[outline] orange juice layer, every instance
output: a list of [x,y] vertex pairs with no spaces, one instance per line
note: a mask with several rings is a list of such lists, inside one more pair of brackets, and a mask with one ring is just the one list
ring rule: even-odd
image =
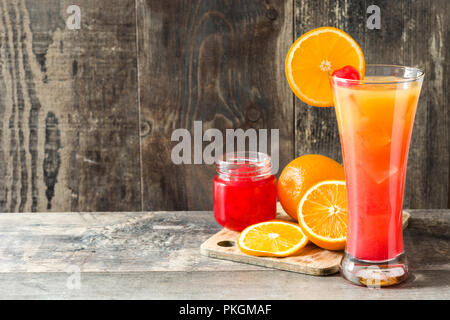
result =
[[349,218],[346,251],[361,260],[379,261],[391,259],[403,252],[402,227],[402,212],[404,185],[409,145],[420,88],[416,83],[403,83],[401,84],[370,84],[336,87],[334,99],[341,140],[347,186]]

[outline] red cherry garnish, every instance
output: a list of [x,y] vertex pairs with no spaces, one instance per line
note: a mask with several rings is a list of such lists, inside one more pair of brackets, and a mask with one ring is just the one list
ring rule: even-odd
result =
[[353,67],[349,65],[334,71],[332,74],[333,78],[335,76],[339,78],[349,79],[354,80],[360,80],[360,75],[358,71]]

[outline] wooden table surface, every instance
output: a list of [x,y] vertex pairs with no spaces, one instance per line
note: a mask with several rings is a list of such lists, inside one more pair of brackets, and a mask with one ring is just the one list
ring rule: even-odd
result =
[[[410,210],[411,218],[405,233],[405,245],[410,264],[411,275],[408,281],[396,288],[380,289],[368,289],[352,285],[338,275],[318,277],[219,260],[201,256],[199,249],[200,244],[221,228],[215,223],[212,212],[163,212],[65,213],[8,213],[0,215],[0,299],[164,299],[450,299],[450,210]],[[73,286],[73,279],[79,279],[79,288]]]

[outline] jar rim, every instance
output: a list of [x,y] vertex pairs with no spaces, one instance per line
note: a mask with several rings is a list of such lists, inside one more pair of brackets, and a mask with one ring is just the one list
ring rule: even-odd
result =
[[218,157],[217,164],[239,164],[249,162],[253,165],[259,166],[266,162],[270,162],[271,160],[270,156],[266,153],[253,151],[238,151],[236,152],[232,152],[226,153]]
[[216,164],[216,170],[219,175],[223,175],[229,178],[263,177],[271,174],[272,166],[270,157],[267,153],[252,151],[239,151],[235,152],[229,152],[218,157]]

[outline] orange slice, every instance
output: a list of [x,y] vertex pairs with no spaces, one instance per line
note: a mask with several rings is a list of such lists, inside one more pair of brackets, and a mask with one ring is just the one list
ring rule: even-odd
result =
[[345,248],[347,229],[347,218],[348,214],[347,207],[347,194],[345,181],[339,180],[327,180],[318,183],[309,189],[300,201],[298,209],[298,218],[299,224],[303,231],[310,241],[322,248],[330,250],[341,250]]
[[260,223],[247,227],[240,235],[238,241],[238,245],[242,252],[249,255],[258,256],[266,256],[285,257],[296,253],[302,249],[308,242],[307,237],[303,234],[302,230],[297,224],[285,221],[277,220],[273,220]]
[[363,52],[357,43],[345,32],[336,28],[330,27],[321,27],[310,31],[299,37],[291,47],[286,57],[285,66],[286,77],[291,88],[298,98],[308,104],[318,107],[325,107],[334,105],[329,79],[329,75],[334,71],[348,65],[352,66],[359,72],[361,79],[364,77],[365,63]]

